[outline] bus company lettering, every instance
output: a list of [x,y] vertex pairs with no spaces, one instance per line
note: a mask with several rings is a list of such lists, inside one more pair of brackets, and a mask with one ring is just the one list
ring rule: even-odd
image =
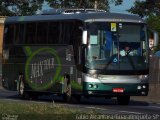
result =
[[[37,90],[45,90],[49,88],[54,84],[56,80],[58,80],[59,75],[61,71],[61,64],[60,57],[58,55],[57,51],[52,48],[44,47],[46,48],[41,48],[36,50],[32,50],[30,47],[26,47],[25,49],[30,57],[27,60],[25,66],[25,78],[28,84],[32,89]],[[35,52],[32,52],[33,51]]]
[[53,58],[49,58],[42,61],[39,61],[35,63],[32,63],[31,66],[31,79],[34,78],[40,77],[43,76],[46,71],[51,71],[49,70],[54,69],[54,65],[55,59]]

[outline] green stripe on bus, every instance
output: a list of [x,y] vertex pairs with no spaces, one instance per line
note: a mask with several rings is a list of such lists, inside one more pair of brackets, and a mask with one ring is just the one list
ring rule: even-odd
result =
[[72,88],[78,90],[82,90],[83,89],[82,85],[81,85],[76,81],[72,80],[71,83]]
[[18,21],[24,21],[25,17],[26,16],[20,16],[18,19]]
[[26,46],[27,47],[23,47],[25,48],[25,51],[28,57],[29,56],[32,54],[32,51],[30,47]]

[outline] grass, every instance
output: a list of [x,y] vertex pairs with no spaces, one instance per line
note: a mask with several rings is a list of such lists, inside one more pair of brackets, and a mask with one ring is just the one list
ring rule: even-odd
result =
[[[37,120],[75,120],[77,115],[86,114],[86,112],[86,111],[79,110],[75,108],[67,108],[61,105],[54,104],[50,103],[41,103],[43,104],[37,103],[22,103],[12,102],[0,101],[0,120],[2,117],[2,120]],[[94,114],[94,111],[90,110],[88,112],[87,110],[87,114]]]

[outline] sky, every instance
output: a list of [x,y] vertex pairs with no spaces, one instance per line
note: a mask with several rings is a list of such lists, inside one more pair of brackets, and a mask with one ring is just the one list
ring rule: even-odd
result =
[[[123,1],[122,5],[115,6],[114,4],[110,4],[110,12],[123,13],[129,14],[126,10],[130,8],[134,5],[134,1],[137,1],[135,0],[123,0]],[[43,6],[43,10],[47,9],[50,7],[45,3]]]

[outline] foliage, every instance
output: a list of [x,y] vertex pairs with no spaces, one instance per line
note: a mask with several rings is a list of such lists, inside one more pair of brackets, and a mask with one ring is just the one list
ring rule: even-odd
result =
[[95,1],[97,1],[97,8],[99,9],[103,9],[107,11],[109,11],[110,7],[109,6],[110,3],[115,3],[115,5],[119,5],[124,1],[122,0],[0,0],[0,16],[5,16],[22,15],[31,15],[36,14],[37,10],[41,10],[42,6],[44,3],[44,1],[46,1],[50,7],[55,8],[94,8],[95,6]]
[[155,14],[153,15],[159,16],[160,14],[160,1],[158,0],[147,0],[143,1],[135,1],[134,6],[129,9],[128,11],[134,14],[137,14],[142,17],[149,16],[151,14]]
[[[148,25],[150,29],[151,29],[158,32],[159,34],[159,38],[160,36],[160,0],[144,0],[142,1],[135,1],[134,6],[129,9],[128,11],[134,14],[137,14],[143,18],[145,18]],[[160,39],[159,41],[159,46],[160,44]],[[160,49],[160,46],[157,48]]]
[[4,16],[11,15],[12,15],[12,11],[11,13],[10,11],[7,7],[6,9],[4,2],[6,0],[1,0],[0,3],[0,15]]
[[5,16],[18,15],[31,15],[35,14],[38,9],[41,9],[42,5],[44,1],[45,0],[1,0],[0,3],[0,12],[1,10],[0,14],[1,16]]
[[160,33],[160,16],[158,15],[151,14],[147,17],[149,18],[146,18],[146,20],[149,25],[149,27],[153,29],[154,30],[155,30]]
[[51,7],[56,8],[95,8],[95,4],[97,3],[97,9],[102,9],[108,11],[109,11],[110,7],[109,6],[110,3],[115,3],[115,5],[119,5],[122,4],[123,0],[46,0],[49,4]]
[[147,22],[147,23],[151,29],[155,30],[159,32],[160,32],[160,23],[159,25],[160,21],[160,0],[144,0],[146,1],[142,0],[144,1],[135,1],[134,6],[129,9],[128,11],[134,14],[137,14],[143,18],[145,18]]
[[[51,7],[56,8],[94,8],[95,2],[95,0],[46,0],[49,4]],[[109,10],[109,4],[108,0],[98,0],[97,3],[97,8],[99,9],[103,9],[107,11]]]

